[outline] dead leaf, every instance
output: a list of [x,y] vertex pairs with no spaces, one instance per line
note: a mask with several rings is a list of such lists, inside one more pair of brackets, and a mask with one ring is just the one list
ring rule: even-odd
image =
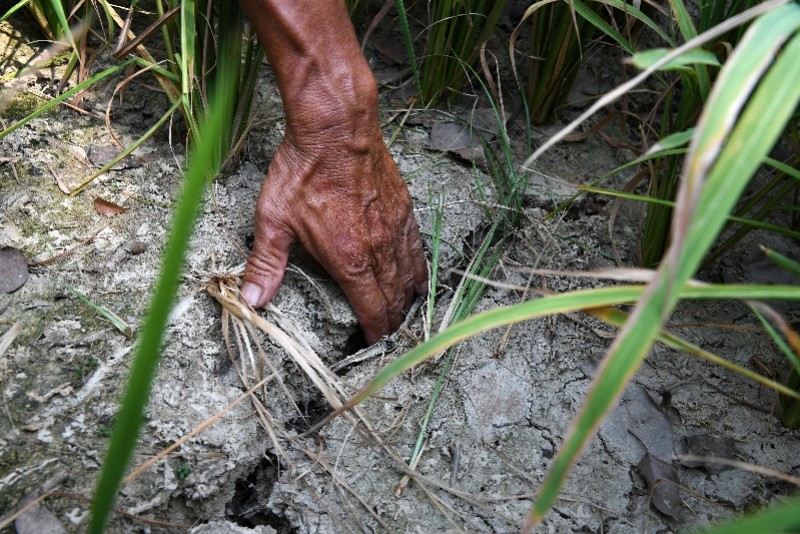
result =
[[71,191],[66,185],[63,181],[60,176],[56,174],[57,175],[54,175],[55,180],[58,187],[62,192],[63,193],[68,195],[72,192]]
[[498,121],[492,109],[485,109],[481,108],[460,115],[458,120],[439,121],[432,124],[428,146],[430,149],[453,153],[484,168],[486,167],[486,156],[484,150],[484,143],[492,140],[498,135],[502,127]]
[[58,187],[62,193],[69,195],[72,191],[70,189],[62,179],[60,174],[56,173],[53,169],[49,164],[45,162],[45,164],[53,177]]
[[620,455],[627,450],[635,450],[639,444],[647,451],[659,458],[666,459],[672,458],[676,451],[673,446],[673,429],[669,420],[644,388],[632,383],[626,390],[616,409],[614,409],[601,428],[600,433],[604,443],[613,451]]
[[27,260],[19,250],[13,247],[2,247],[0,250],[0,293],[11,293],[21,287],[27,282],[29,273]]
[[[121,152],[118,147],[111,145],[100,146],[94,145],[89,145],[86,150],[87,157],[92,164],[99,168],[105,166],[119,156]],[[129,155],[113,166],[111,170],[120,170],[136,168],[141,166],[140,162],[134,157]]]
[[481,136],[468,125],[457,122],[448,121],[432,124],[428,147],[434,150],[453,153],[482,167],[486,167],[486,160]]
[[708,474],[717,474],[732,467],[711,461],[712,458],[719,458],[727,460],[734,460],[736,456],[735,442],[733,438],[713,436],[708,434],[698,435],[685,437],[683,441],[684,447],[684,454],[693,456],[708,457],[708,461],[684,461],[680,462],[686,467],[695,468],[699,467],[705,469]]
[[674,519],[679,519],[681,500],[679,490],[677,473],[671,465],[661,460],[648,452],[640,461],[637,467],[646,480],[648,486],[651,490],[651,503],[657,510]]
[[483,169],[487,169],[488,165],[486,159],[485,152],[483,146],[479,146],[475,147],[468,147],[450,151],[465,160],[473,163]]
[[97,213],[105,217],[109,217],[117,215],[126,211],[126,209],[112,202],[106,200],[100,197],[96,197],[93,202],[94,203],[94,207]]
[[408,57],[407,50],[404,44],[394,36],[376,36],[371,37],[370,43],[381,58],[385,61],[400,65],[408,65]]

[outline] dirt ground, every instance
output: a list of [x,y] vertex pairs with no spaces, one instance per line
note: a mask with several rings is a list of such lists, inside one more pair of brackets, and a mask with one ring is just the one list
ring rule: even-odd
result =
[[[108,532],[230,532],[289,533],[390,532],[517,532],[614,333],[590,317],[576,314],[529,322],[480,335],[459,345],[422,441],[423,452],[413,482],[397,491],[445,360],[431,361],[393,381],[361,408],[373,434],[358,431],[342,417],[309,438],[288,440],[331,411],[307,376],[277,344],[261,340],[276,377],[262,397],[264,413],[246,401],[124,487],[119,499]],[[0,418],[0,516],[7,518],[29,499],[51,488],[58,491],[8,527],[19,532],[83,532],[92,493],[159,263],[181,177],[184,148],[164,129],[137,151],[137,164],[107,174],[76,197],[63,194],[55,177],[71,188],[90,172],[94,148],[112,145],[101,114],[116,82],[109,82],[86,95],[90,116],[59,108],[7,136],[0,147],[0,206],[0,246],[16,246],[32,262],[59,259],[32,269],[27,284],[12,294],[0,294],[0,336],[19,323],[19,335],[0,361],[3,397]],[[774,416],[777,396],[764,388],[687,354],[656,346],[570,477],[560,498],[539,532],[685,532],[781,498],[793,489],[784,482],[741,469],[690,468],[673,459],[697,436],[718,438],[708,454],[722,454],[722,442],[738,460],[798,476],[800,434],[784,429]],[[239,270],[251,241],[254,202],[268,161],[281,139],[283,120],[275,83],[265,68],[254,129],[238,170],[214,182],[193,237],[185,275],[133,466],[139,465],[241,396],[245,388],[225,348],[221,307],[204,289],[213,276]],[[575,191],[567,183],[588,183],[632,156],[596,136],[552,149],[530,176],[523,210],[532,221],[509,242],[493,279],[504,283],[566,291],[598,284],[570,276],[534,277],[519,267],[579,271],[613,266],[608,221],[613,205],[607,198],[583,196],[561,217],[543,222],[548,211]],[[435,331],[460,278],[450,270],[465,267],[486,231],[486,206],[492,202],[491,181],[482,170],[426,147],[430,124],[406,127],[390,148],[411,191],[429,252],[436,197],[443,197],[444,225]],[[294,263],[273,302],[281,317],[265,312],[263,316],[289,326],[329,367],[362,348],[355,318],[338,288]],[[673,332],[743,366],[787,372],[781,357],[744,304],[685,304],[672,319]],[[343,391],[354,392],[394,357],[423,337],[423,312],[417,311],[380,352],[337,373]],[[132,88],[116,110],[112,127],[129,143],[162,111],[165,97],[142,86]],[[712,281],[748,279],[756,245],[767,243],[788,256],[799,256],[795,243],[756,232],[701,277]],[[680,482],[680,503],[668,514],[655,510],[639,462],[647,452],[673,466]],[[633,264],[641,215],[636,206],[625,206],[613,231],[616,248],[625,264]],[[488,288],[477,311],[520,302],[533,296],[514,289]],[[120,316],[135,332],[129,338],[72,293],[73,289]],[[6,52],[24,56],[28,38],[6,23],[0,26]],[[43,100],[24,91],[2,117],[7,124]],[[526,157],[523,126],[518,115],[507,123],[518,163]],[[97,196],[127,208],[110,219],[99,215],[92,204]],[[536,129],[533,142],[542,142],[557,126]],[[398,126],[391,121],[384,130],[388,139]]]

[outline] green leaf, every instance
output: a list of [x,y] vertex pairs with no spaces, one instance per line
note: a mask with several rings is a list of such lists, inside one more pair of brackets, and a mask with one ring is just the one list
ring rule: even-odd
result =
[[[660,68],[663,70],[685,70],[687,66],[695,64],[701,64],[715,66],[720,66],[719,61],[713,53],[702,49],[694,49],[670,61]],[[669,54],[673,50],[664,48],[659,48],[642,51],[635,54],[631,57],[630,62],[637,68],[643,70],[654,64]]]
[[[65,37],[70,46],[77,52],[78,48],[68,22],[64,7],[61,0],[50,0],[49,4],[54,12],[59,23],[62,26],[61,31]],[[57,32],[55,36],[58,39],[60,36]]]
[[181,52],[179,57],[182,77],[182,92],[185,96],[190,94],[194,79],[195,47],[195,0],[183,0],[181,4],[180,22],[181,28]]
[[[756,20],[720,73],[700,120],[684,168],[684,174],[673,219],[672,244],[658,272],[603,361],[596,378],[545,480],[523,531],[530,532],[552,506],[571,468],[646,356],[665,319],[671,312],[680,297],[676,289],[682,287],[695,271],[717,235],[744,188],[784,128],[800,97],[800,38],[795,37],[784,47],[785,40],[793,36],[800,23],[800,5],[788,4],[776,8]],[[749,104],[739,118],[739,112],[745,103]],[[760,81],[758,90],[752,95],[752,88]]]
[[83,302],[89,306],[102,316],[111,322],[114,326],[116,328],[127,337],[130,338],[132,334],[132,329],[125,321],[112,311],[97,304],[90,300],[87,296],[75,289],[69,286],[66,287],[69,291]]
[[[695,131],[694,128],[690,128],[683,131],[673,133],[661,139],[648,150],[644,157],[651,158],[664,155],[663,152],[683,147],[689,144],[694,135]],[[643,158],[640,158],[635,161],[641,162]]]
[[21,8],[31,0],[21,0],[13,6],[0,18],[0,22],[4,21],[14,13]]
[[[143,413],[148,401],[150,390],[159,362],[169,314],[177,293],[180,275],[201,199],[208,179],[218,172],[217,144],[227,106],[219,100],[234,97],[230,93],[220,88],[215,94],[191,152],[180,198],[172,223],[160,274],[141,333],[121,407],[116,417],[112,437],[104,460],[102,473],[94,494],[89,532],[93,534],[101,534],[112,507],[125,470],[134,450],[143,420]],[[223,64],[219,68],[229,68]]]
[[[619,10],[623,14],[631,16],[644,24],[664,40],[664,42],[671,46],[675,46],[675,41],[663,30],[661,26],[654,21],[642,11],[635,6],[635,3],[622,0],[596,0],[602,3],[613,7]],[[596,21],[591,22],[600,28]],[[618,32],[613,32],[618,35]]]
[[800,263],[797,262],[773,250],[763,246],[760,246],[761,249],[769,259],[773,261],[776,265],[789,272],[800,276]]
[[770,508],[744,518],[735,519],[702,532],[705,534],[743,534],[766,533],[772,534],[787,533],[794,533],[800,531],[800,499],[796,498],[785,503]]
[[[548,296],[506,307],[496,308],[470,317],[454,324],[441,333],[399,357],[380,371],[355,397],[348,402],[347,407],[355,406],[376,392],[391,380],[434,355],[438,354],[463,340],[498,327],[546,316],[583,310],[631,303],[642,299],[646,286],[633,285],[583,290]],[[678,298],[688,300],[736,299],[741,300],[800,300],[800,286],[754,285],[728,285],[689,285],[677,292]]]

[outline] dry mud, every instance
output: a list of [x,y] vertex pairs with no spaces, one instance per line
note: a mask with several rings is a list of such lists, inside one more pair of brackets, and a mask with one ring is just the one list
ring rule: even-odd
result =
[[[459,345],[423,438],[417,478],[398,495],[402,462],[409,459],[444,359],[426,363],[390,383],[361,407],[375,434],[363,434],[341,417],[306,440],[271,439],[248,400],[124,487],[116,508],[137,517],[113,517],[108,532],[430,532],[517,532],[612,337],[613,330],[581,314],[528,322],[480,335]],[[61,493],[48,498],[28,521],[49,522],[51,530],[17,521],[16,529],[27,532],[81,532],[86,526],[88,497],[95,484],[159,263],[183,164],[183,149],[163,131],[137,151],[141,166],[111,172],[74,198],[59,191],[53,173],[72,186],[89,173],[88,146],[112,144],[101,119],[62,108],[35,120],[2,141],[0,156],[20,159],[0,165],[0,245],[20,248],[32,262],[53,257],[95,235],[58,261],[33,269],[25,287],[0,298],[0,334],[18,322],[22,331],[0,362],[3,397],[0,418],[0,516],[16,511],[23,500],[52,485]],[[573,471],[558,502],[538,530],[542,532],[683,532],[777,499],[791,491],[785,483],[736,468],[713,473],[672,462],[689,436],[708,435],[733,439],[736,459],[797,476],[800,439],[775,419],[776,396],[770,391],[687,354],[656,346]],[[252,211],[265,168],[282,135],[280,103],[270,74],[264,73],[256,124],[239,169],[213,183],[192,241],[184,280],[134,460],[137,466],[238,398],[245,389],[224,347],[220,306],[203,289],[212,276],[237,271],[252,235]],[[518,266],[576,271],[613,266],[607,221],[613,205],[602,198],[582,198],[560,219],[541,221],[553,206],[574,192],[563,183],[586,183],[631,157],[595,137],[551,150],[531,177],[524,212],[533,222],[512,239],[494,276],[503,283],[565,291],[598,284],[573,277],[532,277]],[[437,321],[442,319],[459,277],[447,269],[464,267],[486,231],[486,218],[477,183],[492,191],[486,174],[423,147],[428,131],[418,126],[400,135],[391,150],[408,181],[429,252],[433,220],[431,199],[442,195],[445,209]],[[293,265],[273,304],[329,366],[360,348],[356,320],[337,287]],[[742,304],[689,304],[673,316],[674,332],[737,363],[787,371],[778,352]],[[312,383],[281,349],[264,339],[264,351],[283,384],[271,383],[264,398],[274,434],[295,435],[330,411]],[[647,452],[675,465],[682,489],[680,511],[672,518],[650,507],[650,491],[637,465]],[[340,371],[341,384],[352,392],[424,334],[420,311],[389,342],[389,350]],[[163,97],[142,88],[130,92],[113,125],[126,143],[164,108]],[[704,277],[711,280],[738,279],[741,260],[765,240],[788,255],[797,255],[795,244],[755,233]],[[626,263],[634,261],[637,212],[627,206],[614,230],[617,249]],[[70,292],[72,288],[116,313],[134,329],[133,339],[125,336]],[[477,306],[480,311],[533,298],[518,289],[490,288]],[[126,207],[126,213],[107,219],[97,214],[91,202],[98,196]],[[88,95],[88,109],[103,110],[113,83]],[[521,126],[513,120],[508,124],[513,139],[522,139]],[[554,130],[549,128],[534,132],[538,143]],[[518,162],[526,155],[519,141]],[[710,328],[722,322],[735,328]]]

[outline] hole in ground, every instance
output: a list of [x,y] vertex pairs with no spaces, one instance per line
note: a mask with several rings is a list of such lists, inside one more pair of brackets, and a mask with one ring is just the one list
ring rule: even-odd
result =
[[273,455],[266,453],[264,457],[250,474],[243,478],[236,480],[234,496],[226,506],[226,515],[227,519],[241,526],[252,528],[261,525],[269,526],[275,529],[278,534],[290,534],[295,532],[286,518],[275,513],[269,508],[268,501],[279,473],[279,460]]

